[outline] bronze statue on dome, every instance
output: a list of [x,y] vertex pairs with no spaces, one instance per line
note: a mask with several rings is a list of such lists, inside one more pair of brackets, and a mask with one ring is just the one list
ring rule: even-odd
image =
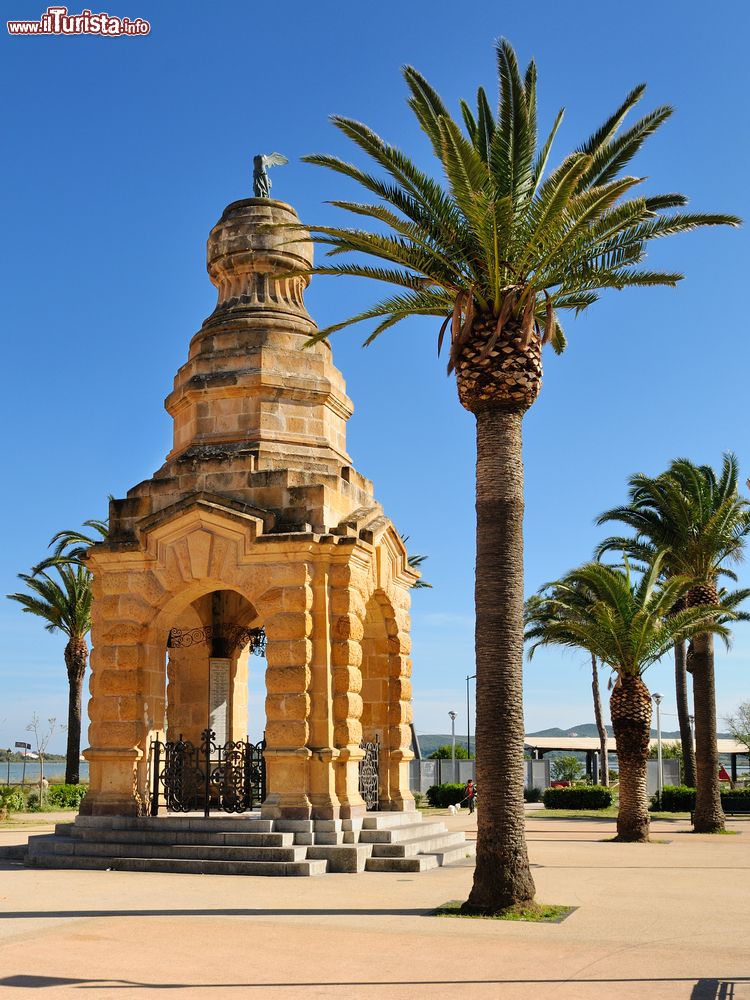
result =
[[271,181],[267,171],[269,167],[280,165],[284,165],[288,163],[288,159],[282,154],[275,152],[271,154],[259,154],[254,156],[253,161],[253,188],[254,196],[258,198],[270,198]]

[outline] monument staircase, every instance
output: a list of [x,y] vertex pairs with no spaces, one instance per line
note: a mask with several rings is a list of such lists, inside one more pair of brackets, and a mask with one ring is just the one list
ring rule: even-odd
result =
[[450,832],[441,820],[423,818],[420,812],[372,812],[356,820],[326,820],[263,819],[258,812],[209,818],[193,814],[138,818],[128,817],[78,816],[73,823],[57,824],[54,835],[30,836],[25,862],[28,866],[74,869],[269,876],[307,876],[335,872],[420,872],[461,861],[475,854],[475,842],[466,840],[463,831]]

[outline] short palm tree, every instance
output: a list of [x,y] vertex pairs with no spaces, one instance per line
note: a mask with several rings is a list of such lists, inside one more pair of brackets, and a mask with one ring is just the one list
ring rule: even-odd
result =
[[[726,454],[719,476],[710,466],[697,466],[686,459],[675,460],[664,474],[653,478],[640,474],[630,477],[628,504],[605,512],[597,519],[600,524],[619,520],[635,531],[635,539],[608,538],[599,547],[599,552],[620,548],[662,552],[665,574],[682,576],[691,580],[691,586],[684,596],[686,607],[721,606],[737,621],[740,606],[750,595],[750,591],[719,592],[718,581],[721,576],[737,579],[729,565],[741,560],[750,529],[750,503],[738,494],[738,465],[734,455]],[[696,808],[694,814],[694,827],[697,832],[717,832],[724,829],[724,814],[721,806],[718,759],[713,635],[708,630],[692,640],[692,665],[694,700],[696,757]]]
[[703,605],[674,612],[674,606],[690,591],[691,579],[676,577],[659,582],[661,558],[634,583],[628,565],[623,569],[596,563],[587,564],[546,588],[527,603],[526,639],[531,643],[529,655],[541,646],[558,645],[586,650],[611,668],[617,677],[610,699],[611,719],[616,740],[620,776],[617,839],[624,841],[644,841],[648,839],[649,823],[646,782],[651,720],[651,696],[642,678],[645,669],[670,650],[675,641],[693,636],[703,629],[726,636],[726,627],[717,620],[718,608]]
[[66,783],[78,784],[80,767],[81,707],[82,687],[88,656],[87,635],[91,627],[91,606],[92,598],[91,573],[82,566],[60,564],[54,567],[60,579],[54,579],[46,570],[32,575],[18,574],[30,593],[15,593],[6,596],[22,605],[23,611],[39,617],[46,622],[45,629],[50,632],[60,631],[69,637],[64,652],[69,688],[68,727],[66,758]]
[[[421,574],[421,566],[429,556],[422,554],[407,555],[407,561],[410,568]],[[413,585],[412,589],[432,589],[432,584],[420,576],[420,577]],[[400,536],[405,545],[409,539],[408,535],[401,534]]]
[[447,341],[448,373],[455,372],[460,403],[475,415],[477,432],[476,502],[477,518],[476,590],[477,768],[482,794],[474,884],[465,910],[488,913],[534,898],[524,834],[522,665],[523,649],[523,472],[521,452],[522,417],[540,393],[544,343],[561,352],[566,342],[559,316],[565,309],[580,312],[594,303],[603,289],[676,284],[682,275],[640,268],[648,241],[708,225],[739,224],[735,216],[681,213],[686,198],[675,194],[647,197],[633,193],[643,179],[621,173],[643,144],[672,113],[669,107],[658,108],[621,131],[626,115],[644,94],[644,86],[636,87],[608,120],[584,143],[547,174],[551,147],[562,118],[562,110],[540,147],[537,142],[536,66],[532,61],[523,76],[510,43],[498,42],[499,103],[494,114],[483,88],[479,88],[475,112],[462,102],[463,131],[436,92],[413,67],[404,69],[410,105],[445,177],[444,185],[362,123],[338,116],[332,122],[383,172],[383,177],[327,154],[304,158],[360,185],[377,203],[333,202],[379,230],[317,226],[307,227],[315,241],[328,247],[330,257],[354,252],[355,260],[316,267],[311,273],[375,278],[400,289],[354,317],[318,331],[311,344],[359,320],[378,321],[366,344],[408,316],[435,316],[441,320],[437,351]]
[[[687,647],[685,640],[679,640],[674,646],[675,691],[678,721],[682,751],[682,776],[683,784],[695,789],[696,781],[695,753],[690,719],[691,715],[688,692]],[[604,540],[595,550],[595,558],[600,558],[605,554],[614,550],[620,551],[636,564],[642,567],[650,565],[658,554],[658,550],[651,544],[640,538],[612,537]],[[680,610],[684,602],[676,610]]]

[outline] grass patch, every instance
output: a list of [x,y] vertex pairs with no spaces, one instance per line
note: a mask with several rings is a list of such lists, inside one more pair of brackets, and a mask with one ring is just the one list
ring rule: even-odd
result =
[[617,836],[614,837],[602,838],[598,842],[605,843],[634,844],[672,844],[671,840],[655,838],[650,837],[644,841],[629,841],[619,840]]
[[534,819],[558,818],[581,819],[587,819],[616,818],[618,813],[617,807],[613,805],[603,809],[593,810],[551,809],[536,810],[526,813],[527,818]]
[[[526,813],[526,819],[570,819],[574,820],[609,819],[616,819],[618,812],[617,806],[610,806],[605,809],[597,810],[577,810],[545,809]],[[674,820],[684,820],[689,819],[689,813],[671,812],[650,813],[651,821]]]
[[551,923],[560,923],[572,913],[577,907],[560,905],[531,903],[521,904],[508,908],[493,915],[466,913],[461,912],[462,900],[451,900],[436,909],[432,915],[440,917],[456,917],[470,919],[483,919]]

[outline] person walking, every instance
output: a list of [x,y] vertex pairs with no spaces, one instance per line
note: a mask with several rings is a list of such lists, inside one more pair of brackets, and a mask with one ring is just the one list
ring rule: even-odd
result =
[[467,801],[470,814],[474,812],[476,795],[476,787],[472,779],[469,779],[466,784],[464,791],[465,795],[464,801]]

